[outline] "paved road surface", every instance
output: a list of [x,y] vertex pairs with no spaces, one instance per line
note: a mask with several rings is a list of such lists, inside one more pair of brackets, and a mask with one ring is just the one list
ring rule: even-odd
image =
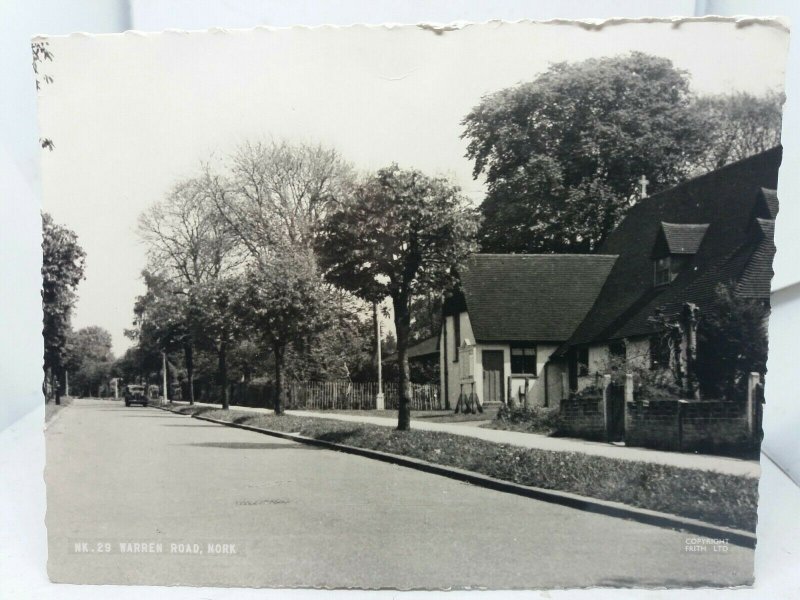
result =
[[[754,552],[731,545],[726,552],[686,552],[687,534],[585,512],[481,488],[413,470],[199,421],[152,408],[126,407],[120,402],[77,400],[47,428],[49,574],[55,582],[126,583],[291,587],[432,588],[459,587],[516,588],[612,585],[735,585],[749,582]],[[160,542],[162,553],[119,553],[119,543],[154,544]],[[236,555],[210,555],[207,544],[235,544]],[[198,548],[203,554],[171,554],[173,542],[176,550]]]

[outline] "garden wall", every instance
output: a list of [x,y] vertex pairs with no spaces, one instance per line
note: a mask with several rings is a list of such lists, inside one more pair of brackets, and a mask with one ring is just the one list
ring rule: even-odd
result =
[[625,443],[629,445],[671,450],[694,451],[709,451],[749,447],[752,441],[746,403],[741,402],[712,400],[693,401],[671,399],[627,402],[626,411]]
[[573,395],[562,400],[560,407],[559,433],[563,435],[581,437],[589,439],[606,439],[606,428],[604,412],[604,404],[602,396],[582,396]]

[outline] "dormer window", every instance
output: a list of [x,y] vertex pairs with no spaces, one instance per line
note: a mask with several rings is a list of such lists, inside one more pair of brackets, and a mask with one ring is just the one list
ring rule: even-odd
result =
[[655,280],[654,282],[655,286],[668,285],[671,281],[670,256],[660,258],[656,259],[654,264],[655,270]]
[[654,267],[654,283],[656,287],[667,285],[690,263],[692,258],[698,251],[708,228],[708,224],[675,224],[662,222],[656,241],[652,256]]

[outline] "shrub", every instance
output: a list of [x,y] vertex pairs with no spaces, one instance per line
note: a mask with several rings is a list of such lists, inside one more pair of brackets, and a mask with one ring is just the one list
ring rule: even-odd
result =
[[493,428],[551,434],[559,428],[559,408],[532,407],[528,408],[521,407],[511,408],[502,404],[493,422]]

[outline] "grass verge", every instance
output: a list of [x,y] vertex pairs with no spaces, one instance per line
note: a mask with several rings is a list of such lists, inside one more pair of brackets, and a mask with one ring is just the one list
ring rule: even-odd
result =
[[752,478],[687,469],[666,465],[621,460],[575,453],[521,448],[447,433],[415,430],[400,432],[386,427],[337,421],[323,418],[267,415],[233,410],[225,411],[208,407],[184,406],[173,410],[182,414],[198,414],[219,420],[301,435],[311,438],[412,457],[434,463],[468,470],[519,484],[563,491],[700,520],[719,525],[755,532],[758,481]]
[[[413,410],[410,417],[414,420],[420,420],[428,422],[451,423],[455,422],[486,421],[494,419],[497,413],[497,408],[493,407],[485,408],[484,413],[467,414],[463,413],[455,414],[453,410]],[[386,409],[388,410],[360,410],[333,409],[329,410],[314,410],[309,412],[317,412],[322,419],[327,414],[336,414],[362,416],[390,418],[397,419],[398,414],[396,410]]]

